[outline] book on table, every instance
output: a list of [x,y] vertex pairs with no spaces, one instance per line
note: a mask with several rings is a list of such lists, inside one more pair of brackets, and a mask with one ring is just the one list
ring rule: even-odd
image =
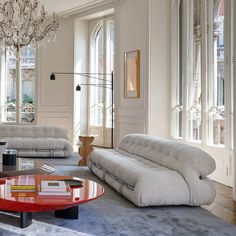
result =
[[41,181],[40,187],[40,191],[38,193],[39,196],[71,196],[71,190],[68,184],[67,186],[64,181]]
[[65,192],[67,189],[67,187],[64,181],[41,181],[41,191],[48,192]]
[[65,191],[44,191],[42,190],[38,192],[38,195],[41,196],[46,196],[44,197],[48,196],[46,197],[51,196],[71,196],[72,194],[71,190],[69,186],[68,185]]
[[32,178],[22,179],[18,178],[20,179],[16,179],[11,182],[10,189],[13,192],[35,192],[36,190],[36,184],[34,179]]
[[36,191],[36,185],[11,185],[11,191],[27,191],[31,192],[29,191],[33,192]]
[[35,191],[33,192],[22,192],[16,191],[18,192],[11,192],[11,197],[21,198],[30,197],[36,197],[36,192]]

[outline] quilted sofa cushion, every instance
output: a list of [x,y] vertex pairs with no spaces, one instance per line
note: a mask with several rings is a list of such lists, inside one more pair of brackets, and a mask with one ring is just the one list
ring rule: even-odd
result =
[[68,131],[62,127],[41,125],[0,125],[0,139],[7,141],[7,148],[12,149],[16,149],[18,152],[18,156],[27,157],[65,157],[70,155],[73,151],[73,147],[69,140],[68,135]]
[[158,164],[177,171],[184,175],[186,169],[190,169],[198,173],[199,178],[203,178],[212,173],[216,168],[214,159],[210,155],[198,148],[185,144],[168,140],[141,134],[131,134],[124,137],[121,141],[119,145],[119,149],[135,155],[142,156],[142,157]]
[[56,126],[36,125],[0,125],[0,137],[28,137],[35,138],[44,137],[63,138],[67,140],[68,140],[68,131],[65,129],[61,127]]

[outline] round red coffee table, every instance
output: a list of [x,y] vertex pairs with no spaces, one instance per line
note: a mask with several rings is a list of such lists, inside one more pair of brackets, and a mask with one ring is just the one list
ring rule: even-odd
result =
[[[20,212],[20,227],[22,228],[26,227],[30,225],[32,221],[32,212],[37,212],[50,211],[55,210],[55,216],[57,217],[69,219],[78,219],[79,211],[79,205],[86,202],[97,199],[99,197],[104,194],[104,188],[99,184],[93,181],[78,178],[69,176],[57,176],[49,175],[51,176],[39,175],[21,175],[23,176],[8,177],[0,179],[0,210]],[[66,179],[83,180],[83,187],[71,187],[71,196],[39,196],[38,193],[40,184],[42,180],[62,180]],[[10,189],[10,185],[20,180],[22,184],[23,183],[35,183],[36,187],[36,192],[32,193],[13,193]]]

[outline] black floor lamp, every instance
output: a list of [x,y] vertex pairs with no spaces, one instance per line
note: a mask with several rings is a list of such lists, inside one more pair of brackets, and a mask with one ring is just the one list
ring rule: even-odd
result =
[[[92,86],[101,87],[107,89],[111,89],[112,94],[111,109],[112,116],[111,125],[111,148],[115,147],[114,146],[114,136],[113,138],[114,132],[114,89],[113,72],[109,73],[85,73],[65,72],[53,72],[50,76],[50,80],[54,80],[56,79],[56,75],[78,75],[87,78],[94,79],[98,81],[101,81],[101,83],[79,83],[76,87],[76,91],[81,91],[81,86]],[[111,79],[107,79],[108,76]]]

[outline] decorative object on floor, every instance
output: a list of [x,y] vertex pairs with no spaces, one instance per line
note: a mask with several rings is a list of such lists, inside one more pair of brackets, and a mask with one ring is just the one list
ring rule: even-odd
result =
[[124,90],[124,94],[125,98],[139,98],[140,96],[140,50],[133,50],[135,51],[127,52],[125,54],[125,58],[124,56],[125,64],[125,68],[124,66],[125,74],[125,79],[124,83],[125,87]]
[[99,87],[107,89],[111,89],[112,94],[111,97],[111,148],[113,148],[114,144],[114,139],[113,135],[114,127],[114,77],[113,72],[109,73],[84,73],[66,72],[53,72],[50,76],[50,80],[55,80],[56,78],[55,74],[56,75],[78,75],[84,78],[91,79],[95,80],[97,82],[91,83],[79,83],[76,87],[76,91],[81,91],[81,86],[92,86]]
[[12,167],[16,166],[16,159],[17,151],[14,149],[6,149],[2,155],[2,160],[3,166],[12,166]]
[[93,151],[93,149],[92,145],[91,145],[94,139],[94,135],[80,135],[79,138],[80,142],[81,140],[82,145],[79,146],[79,153],[81,158],[78,164],[78,165],[83,166],[87,166],[87,158],[89,154]]
[[22,157],[66,157],[72,154],[73,150],[73,147],[69,140],[68,134],[67,130],[61,127],[54,126],[36,125],[0,125],[0,138],[6,140],[7,144],[7,148],[12,149],[17,149],[17,156]]
[[198,148],[182,143],[141,134],[131,134],[122,138],[117,150],[112,150],[96,149],[91,153],[89,167],[97,176],[117,190],[121,194],[138,206],[142,207],[146,206],[167,205],[184,205],[197,206],[212,203],[215,197],[215,191],[213,183],[207,176],[215,170],[215,162],[213,158],[205,152]]
[[[62,220],[54,217],[54,212],[48,212],[34,213],[31,226],[23,229],[17,227],[17,221],[12,217],[11,213],[0,213],[0,230],[3,235],[12,236],[26,235],[29,236],[54,235],[79,236],[96,235],[117,236],[126,235],[134,236],[138,235],[179,236],[223,236],[232,236],[236,235],[236,228],[211,214],[210,212],[200,207],[176,206],[151,207],[143,208],[138,208],[106,184],[104,184],[106,191],[103,197],[80,206],[80,215],[79,220],[64,219],[62,224]],[[61,166],[56,166],[56,174],[76,176],[85,179],[90,179],[101,184],[102,182],[85,167],[71,166]]]
[[69,219],[78,219],[79,208],[79,204],[94,200],[98,198],[104,194],[104,189],[101,185],[96,183],[96,182],[84,179],[83,182],[83,186],[80,188],[70,189],[70,197],[65,196],[58,196],[56,194],[49,196],[41,196],[38,188],[35,196],[28,197],[27,195],[20,197],[15,197],[11,194],[9,186],[10,185],[20,181],[20,182],[29,183],[31,186],[33,182],[36,186],[40,186],[42,181],[56,181],[61,179],[61,178],[70,180],[77,179],[77,178],[70,176],[59,176],[33,175],[26,175],[22,176],[10,177],[4,179],[5,183],[1,185],[0,192],[0,210],[20,212],[20,227],[24,228],[28,226],[32,223],[32,212],[55,211],[55,216],[62,218]]
[[6,0],[1,4],[0,11],[1,19],[0,26],[1,30],[0,37],[0,43],[1,53],[4,53],[6,49],[15,54],[19,57],[20,50],[25,48],[30,45],[31,46],[36,46],[47,42],[50,37],[54,36],[59,26],[59,24],[54,12],[52,22],[50,23],[46,19],[47,14],[45,10],[43,4],[42,7],[38,0]]

